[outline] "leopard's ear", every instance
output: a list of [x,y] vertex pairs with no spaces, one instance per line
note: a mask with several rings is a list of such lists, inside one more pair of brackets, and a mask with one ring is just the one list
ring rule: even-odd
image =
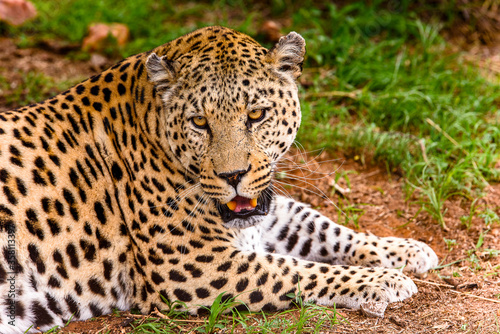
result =
[[146,62],[146,66],[148,73],[150,81],[155,84],[156,88],[160,91],[164,90],[171,86],[174,82],[177,77],[178,69],[179,71],[179,63],[168,59],[164,56],[160,58],[156,53],[152,53],[148,58]]
[[304,38],[296,32],[290,32],[288,35],[281,37],[276,45],[271,49],[269,51],[267,55],[267,61],[276,66],[277,71],[291,76],[295,80],[302,74],[302,65],[306,51]]

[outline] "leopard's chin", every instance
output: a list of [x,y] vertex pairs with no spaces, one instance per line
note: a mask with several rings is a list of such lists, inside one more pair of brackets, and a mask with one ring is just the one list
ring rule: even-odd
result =
[[251,199],[239,196],[234,197],[231,201],[225,204],[217,203],[217,207],[225,226],[229,228],[238,228],[240,229],[256,225],[262,221],[268,213],[270,208],[270,204],[272,199],[272,192],[270,188],[266,188],[257,199]]

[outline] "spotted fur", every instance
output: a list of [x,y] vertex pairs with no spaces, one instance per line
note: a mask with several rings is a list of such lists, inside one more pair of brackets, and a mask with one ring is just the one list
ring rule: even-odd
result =
[[[303,204],[272,194],[272,177],[276,163],[292,144],[300,123],[300,109],[295,81],[300,74],[305,50],[304,40],[296,32],[285,36],[269,51],[246,35],[221,27],[210,27],[198,30],[148,52],[127,58],[109,69],[44,102],[0,114],[0,333],[42,330],[64,325],[69,319],[79,320],[134,307],[145,313],[166,307],[165,300],[185,302],[193,314],[204,310],[199,305],[210,305],[221,292],[227,292],[227,297],[237,295],[252,310],[272,311],[290,307],[289,293],[297,293],[299,284],[304,298],[325,305],[339,305],[356,308],[364,301],[400,301],[418,291],[410,279],[394,268],[402,266],[411,271],[424,272],[437,264],[437,257],[429,247],[417,241],[394,238],[381,238],[352,231],[335,223]],[[257,209],[230,212],[226,203],[238,200],[248,207],[249,199],[257,199]],[[250,118],[252,112],[260,117]]]

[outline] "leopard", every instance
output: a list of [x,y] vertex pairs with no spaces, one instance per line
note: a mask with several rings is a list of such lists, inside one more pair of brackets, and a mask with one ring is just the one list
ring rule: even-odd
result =
[[138,309],[143,314],[166,309],[177,301],[189,314],[200,315],[222,294],[223,301],[237,297],[246,310],[272,312],[293,307],[297,294],[306,302],[357,309],[364,303],[375,302],[390,303],[405,300],[417,292],[416,284],[402,271],[424,273],[438,264],[436,253],[422,241],[362,233],[335,223],[310,206],[275,192],[277,164],[294,142],[301,120],[298,84],[306,51],[303,36],[291,31],[268,50],[247,35],[225,27],[214,26],[199,29],[146,52],[131,56],[65,91],[42,102],[0,113],[0,333],[32,333],[120,310]]

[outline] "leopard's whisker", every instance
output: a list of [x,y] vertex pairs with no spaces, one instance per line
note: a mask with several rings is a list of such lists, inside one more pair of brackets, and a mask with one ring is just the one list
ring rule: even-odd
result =
[[274,181],[283,186],[288,186],[297,188],[316,195],[322,198],[339,210],[345,215],[345,214],[328,196],[319,188],[313,184],[312,184],[308,182],[304,182],[311,186],[318,191],[314,191],[308,188],[299,186],[294,184],[284,182],[282,181],[276,180]]

